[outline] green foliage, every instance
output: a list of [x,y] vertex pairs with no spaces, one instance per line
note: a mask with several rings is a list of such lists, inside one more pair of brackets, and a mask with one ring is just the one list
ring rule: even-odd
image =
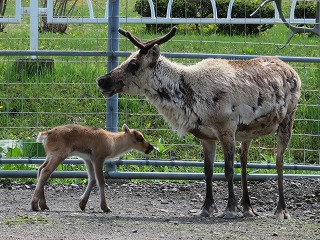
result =
[[[272,4],[268,4],[263,7],[258,14],[254,15],[255,16],[250,17],[250,14],[254,12],[258,8],[262,1],[256,0],[245,1],[241,0],[236,0],[233,5],[231,16],[232,18],[255,18],[259,17],[266,18],[270,18],[274,17],[274,8]],[[273,24],[244,24],[246,25],[238,24],[217,24],[217,33],[229,35],[252,35],[260,33],[265,31],[273,26]],[[226,18],[227,16],[228,8],[230,0],[217,0],[218,18]]]
[[295,18],[300,18],[304,19],[315,18],[316,15],[317,3],[316,1],[297,1],[297,2],[294,13]]
[[[175,18],[204,18],[213,17],[213,13],[211,1],[207,0],[195,1],[175,0],[172,5],[172,11],[171,16]],[[229,35],[257,34],[265,31],[273,26],[273,24],[259,24],[261,25],[253,24],[217,24],[219,25],[209,24],[203,28],[210,34],[214,31],[217,33]],[[234,2],[231,16],[234,18],[250,18],[250,14],[254,12],[258,8],[261,3],[259,0],[248,1],[238,0]],[[148,1],[146,0],[137,0],[133,10],[143,17],[150,17],[151,13]],[[165,17],[166,15],[168,0],[153,0],[156,11],[156,15],[159,17]],[[229,5],[229,0],[217,0],[216,3],[218,15],[219,18],[226,18]],[[167,31],[172,25],[164,24],[146,24],[146,28],[148,32],[160,32]],[[260,11],[258,16],[272,18],[274,15],[274,9],[272,4],[268,4]],[[198,24],[195,24],[196,31],[200,32]],[[192,28],[191,24],[188,28]]]
[[[172,8],[171,17],[176,18],[204,18],[212,16],[212,8],[210,0],[202,0],[199,2],[193,1],[177,0],[173,1]],[[134,6],[134,11],[143,17],[151,17],[151,11],[149,5],[148,0],[137,0]],[[153,0],[157,17],[165,17],[167,12],[167,8],[169,0]],[[161,32],[166,31],[172,26],[169,24],[146,24],[146,28],[148,32]]]
[[8,150],[6,154],[6,157],[21,157],[23,153],[22,149],[21,149],[17,147],[13,147],[15,148],[8,148]]
[[160,138],[157,143],[156,146],[157,154],[160,158],[164,159],[162,158],[168,158],[167,152],[170,150],[171,146],[166,146],[163,138]]
[[[315,1],[298,1],[295,8],[294,14],[295,18],[309,19],[311,18],[315,19],[316,18],[317,2]],[[306,24],[305,26],[311,28],[315,25]],[[317,34],[312,33],[308,33],[309,36],[315,35]]]

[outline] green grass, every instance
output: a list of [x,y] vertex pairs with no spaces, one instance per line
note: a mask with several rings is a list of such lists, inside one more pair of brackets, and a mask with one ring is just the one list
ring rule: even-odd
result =
[[[43,148],[33,143],[39,131],[62,124],[75,123],[92,126],[105,127],[105,100],[96,86],[95,81],[96,77],[106,72],[106,59],[102,57],[75,57],[53,56],[44,57],[54,59],[54,72],[45,72],[40,75],[29,75],[14,67],[16,60],[25,57],[5,56],[0,56],[0,128],[0,139],[19,139],[32,146],[23,150],[23,156],[43,156]],[[284,25],[276,25],[272,28],[256,36],[225,36],[214,32],[214,27],[207,25],[200,25],[201,34],[198,33],[192,25],[179,25],[177,34],[170,42],[161,46],[162,52],[179,52],[281,56],[320,57],[320,38],[316,36],[311,37],[304,34],[296,35],[285,49],[279,49],[286,41],[290,33]],[[302,79],[302,95],[299,103],[290,150],[286,152],[286,163],[319,163],[320,131],[320,111],[319,107],[320,97],[320,64],[314,63],[291,63]],[[199,145],[199,141],[190,135],[180,138],[173,134],[168,125],[158,113],[156,109],[142,97],[136,97],[120,94],[119,109],[119,131],[123,123],[127,123],[129,127],[141,129],[150,142],[157,143],[161,137],[164,141],[164,145],[169,149],[164,153],[152,153],[150,158],[169,158],[198,160],[202,159],[202,150]],[[91,24],[86,25],[70,24],[65,34],[39,33],[39,50],[96,51],[106,51],[108,28],[106,24],[95,25]],[[6,32],[0,34],[0,48],[4,50],[22,50],[29,49],[29,34],[28,17],[24,17],[22,24],[12,25],[6,28]],[[250,155],[250,161],[257,162],[267,162],[263,156],[269,156],[272,160],[275,153],[275,136],[254,140]],[[120,27],[130,30],[140,38],[147,40],[157,37],[146,32],[144,25],[132,25],[124,24]],[[198,171],[202,173],[202,169],[172,168],[130,167],[140,171]],[[128,4],[129,11],[121,10],[121,16],[138,16],[132,12],[134,1],[122,1],[121,6]],[[122,37],[120,43],[120,51],[134,51],[134,46]],[[6,168],[13,169],[36,169],[37,166],[3,165],[0,169]],[[171,59],[186,64],[192,64],[200,59]],[[96,10],[99,16],[103,15],[103,4],[99,2]],[[141,158],[139,154],[133,153],[126,156],[126,158]],[[221,150],[219,146],[217,160],[222,160]],[[71,166],[60,166],[64,170]],[[77,13],[83,13],[80,7]],[[120,62],[126,59],[120,57]]]

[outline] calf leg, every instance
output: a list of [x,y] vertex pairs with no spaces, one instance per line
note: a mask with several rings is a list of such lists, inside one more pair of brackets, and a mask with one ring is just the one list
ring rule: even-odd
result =
[[240,202],[240,203],[243,208],[243,214],[245,217],[249,217],[258,216],[258,215],[254,210],[251,205],[248,191],[247,180],[247,165],[248,153],[251,142],[251,140],[246,140],[241,143],[241,152],[240,156],[241,166],[242,171],[241,172],[242,194],[242,198]]
[[38,171],[38,181],[32,198],[31,205],[32,210],[37,211],[39,210],[39,205],[41,210],[49,210],[49,208],[46,203],[44,192],[44,186],[51,175],[52,173],[57,167],[65,158],[64,156],[62,157],[56,157],[52,155],[48,155],[45,162],[41,165]]
[[207,140],[201,140],[201,143],[203,147],[204,153],[204,166],[206,185],[206,195],[204,203],[201,209],[200,216],[203,216],[208,217],[212,211],[214,209],[217,213],[217,208],[214,202],[212,189],[213,173],[213,164],[215,159],[216,153],[216,145],[215,141]]
[[97,184],[99,188],[100,196],[100,205],[101,209],[105,212],[111,212],[111,211],[108,207],[106,202],[105,191],[105,179],[103,173],[103,159],[99,159],[93,163],[94,167],[95,175]]
[[281,122],[277,131],[277,148],[276,163],[278,178],[278,186],[279,198],[275,214],[279,219],[288,219],[291,217],[290,216],[285,203],[283,187],[283,171],[284,157],[284,153],[290,140],[291,136],[292,128],[293,124],[294,112],[289,115]]
[[88,176],[88,184],[85,191],[81,197],[79,202],[79,206],[82,211],[84,211],[90,195],[91,191],[93,187],[96,183],[94,171],[94,168],[90,160],[86,160],[83,162],[85,162],[87,170]]

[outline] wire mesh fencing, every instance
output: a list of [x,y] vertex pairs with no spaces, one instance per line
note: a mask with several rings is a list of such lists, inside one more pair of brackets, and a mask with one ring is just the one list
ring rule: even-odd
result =
[[[112,54],[107,52],[108,44],[108,19],[112,6],[108,10],[108,2],[100,0],[92,1],[66,1],[65,12],[58,11],[60,1],[38,1],[38,10],[36,34],[31,22],[29,1],[9,1],[1,21],[0,63],[2,71],[0,75],[0,153],[3,159],[18,158],[44,158],[44,151],[42,145],[34,142],[38,132],[62,124],[78,124],[106,128],[106,101],[96,86],[95,79],[107,71],[107,64]],[[213,1],[205,0],[189,1],[139,0],[135,1],[121,0],[119,17],[120,27],[129,30],[143,40],[148,40],[164,34],[174,25],[178,27],[178,34],[168,43],[161,45],[161,51],[172,60],[187,65],[193,64],[205,57],[238,58],[261,56],[280,56],[290,63],[300,75],[302,82],[302,94],[296,114],[293,135],[285,157],[286,164],[320,164],[320,39],[318,35],[310,33],[296,34],[287,45],[283,47],[292,34],[279,17],[276,5],[272,3],[266,4],[266,9],[255,16],[249,17],[252,12],[259,7],[262,1]],[[148,140],[161,149],[151,154],[149,159],[187,160],[199,161],[203,158],[202,149],[197,139],[190,135],[180,137],[172,130],[153,106],[143,97],[119,94],[118,123],[119,131],[124,123],[143,132]],[[282,1],[282,7],[287,20],[305,27],[319,26],[316,16],[317,1]],[[273,135],[254,140],[250,152],[250,163],[275,163],[276,139]],[[119,62],[124,61],[135,48],[126,38],[119,37],[119,57]],[[2,165],[1,168],[19,168],[36,169],[38,164],[9,166]],[[144,157],[136,153],[128,153],[123,159],[135,159]],[[217,162],[223,160],[222,151],[218,146]],[[122,166],[130,170],[143,170],[143,167]],[[167,167],[157,167],[158,171],[168,171]],[[191,171],[183,167],[182,171]]]

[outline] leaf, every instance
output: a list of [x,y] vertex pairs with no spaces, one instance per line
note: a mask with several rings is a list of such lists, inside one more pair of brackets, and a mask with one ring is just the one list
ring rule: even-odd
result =
[[22,149],[21,149],[17,147],[13,147],[15,148],[8,148],[8,152],[6,153],[6,157],[20,157],[24,154],[23,153]]

